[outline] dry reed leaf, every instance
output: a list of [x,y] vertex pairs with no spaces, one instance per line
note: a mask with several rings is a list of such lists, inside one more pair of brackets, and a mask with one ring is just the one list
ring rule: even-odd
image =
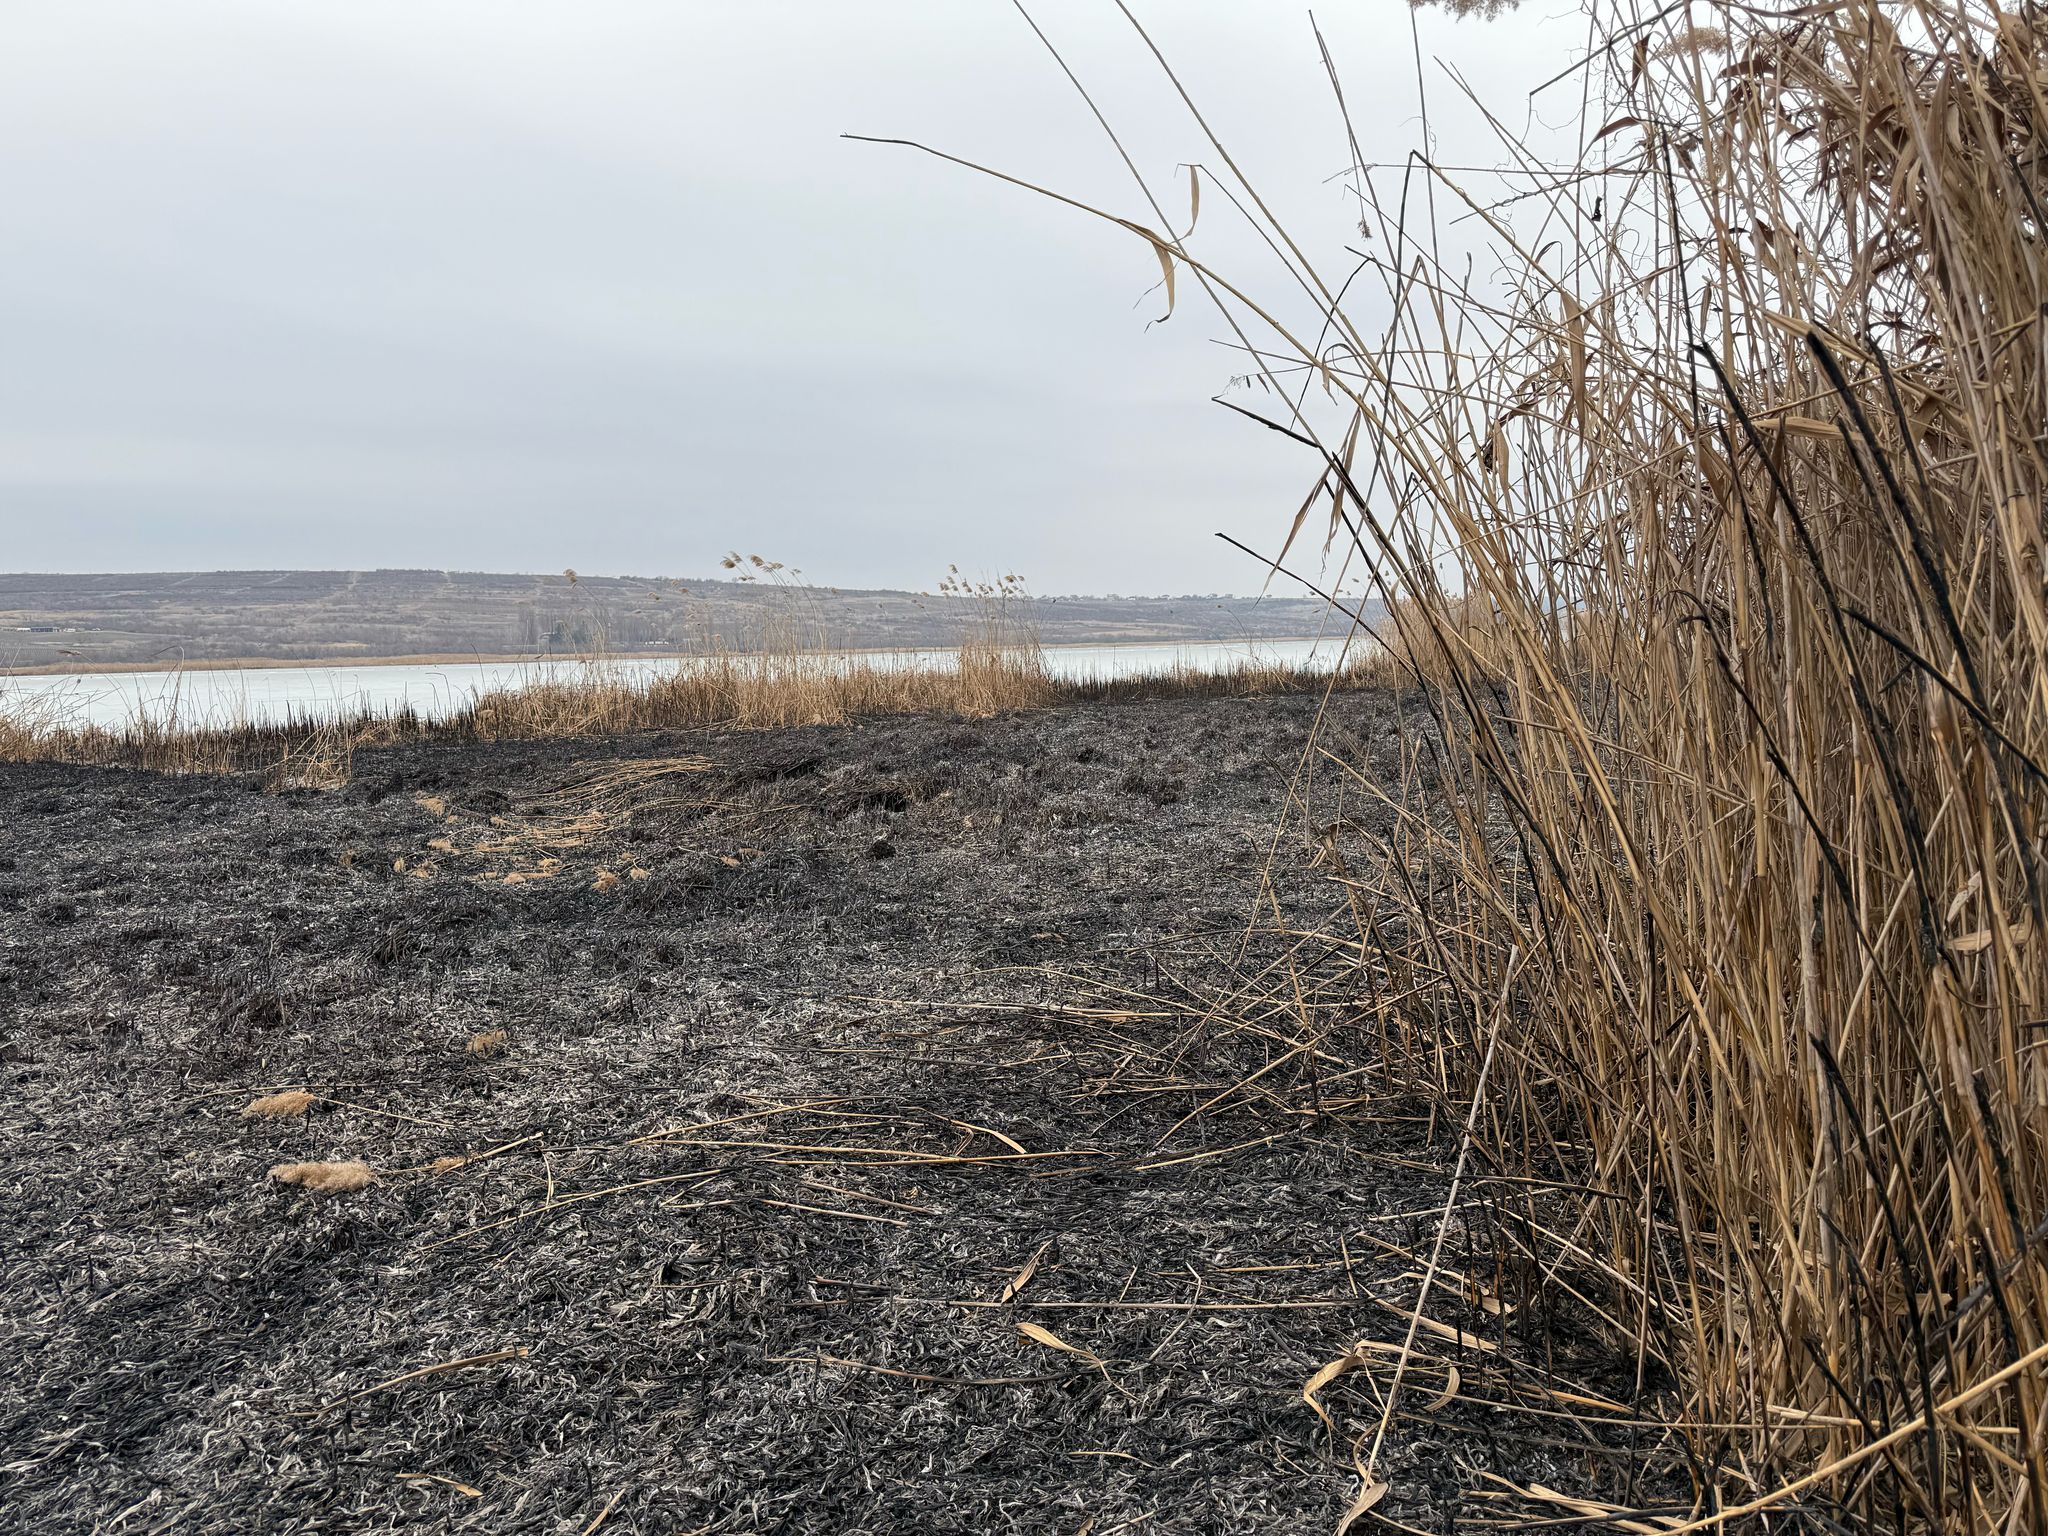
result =
[[394,873],[403,874],[408,867],[406,858],[400,857],[394,860],[392,867]]
[[[1659,1536],[1662,1531],[1680,1523],[1672,1517],[1658,1517],[1654,1523],[1623,1518],[1624,1507],[1572,1497],[1542,1485],[1532,1483],[1528,1487],[1514,1490],[1526,1497],[1558,1505],[1593,1520],[1602,1521],[1636,1536]],[[1490,1480],[1512,1489],[1515,1485],[1491,1474],[1484,1474]]]
[[721,864],[730,868],[742,868],[742,859],[729,855],[720,855]]
[[446,817],[448,813],[447,801],[438,796],[423,794],[415,795],[415,803],[437,817]]
[[1161,265],[1167,305],[1165,314],[1158,318],[1162,322],[1172,316],[1175,302],[1175,271],[1172,247],[1158,235],[1144,226],[1128,220],[1116,219],[1117,223],[1148,241],[1153,248]]
[[1318,1416],[1333,1436],[1337,1433],[1337,1426],[1331,1414],[1325,1409],[1318,1396],[1321,1391],[1344,1374],[1364,1364],[1371,1345],[1361,1342],[1343,1355],[1319,1368],[1301,1388],[1301,1398]]
[[1562,296],[1567,333],[1567,363],[1572,418],[1584,429],[1589,405],[1585,312],[1573,296],[1567,293]]
[[1831,441],[1839,441],[1839,430],[1832,423],[1805,416],[1788,414],[1765,419],[1764,425],[1777,427],[1792,435]]
[[1971,878],[1962,885],[1950,902],[1944,913],[1944,921],[1953,925],[1974,895],[1981,889],[1982,881],[1981,870],[1972,874]]
[[1517,1310],[1517,1304],[1505,1299],[1496,1291],[1475,1287],[1471,1289],[1470,1300],[1480,1309],[1494,1316],[1507,1316]]
[[1380,1299],[1377,1303],[1385,1310],[1405,1319],[1411,1319],[1423,1329],[1438,1337],[1450,1340],[1465,1348],[1491,1353],[1498,1351],[1499,1346],[1494,1342],[1443,1323],[1433,1318]]
[[467,1053],[480,1059],[489,1059],[503,1053],[509,1046],[509,1034],[504,1028],[491,1028],[473,1034],[464,1046]]
[[630,1489],[630,1484],[616,1491],[600,1509],[595,1517],[578,1531],[577,1536],[593,1536],[604,1523]]
[[453,854],[457,851],[456,846],[451,838],[445,835],[441,835],[429,840],[427,846],[434,851]]
[[374,1171],[362,1161],[284,1163],[273,1166],[268,1173],[272,1180],[321,1192],[335,1194],[356,1192],[370,1185],[376,1178]]
[[1461,1374],[1455,1365],[1448,1365],[1446,1384],[1443,1389],[1423,1406],[1423,1412],[1431,1412],[1446,1405],[1458,1395],[1462,1381]]
[[1072,1345],[1041,1325],[1029,1322],[1020,1322],[1016,1326],[1020,1334],[1046,1347],[1075,1356],[1100,1369],[1104,1366],[1103,1361],[1091,1351]]
[[949,1124],[968,1131],[989,1136],[1019,1155],[1029,1155],[1027,1148],[1013,1138],[995,1129],[974,1123],[946,1117]]
[[[1285,560],[1320,494],[1322,486],[1318,485],[1300,507],[1295,516],[1281,547],[1279,561]],[[1269,588],[1275,572],[1269,572],[1265,580],[1265,586]],[[971,817],[968,822],[971,827]]]
[[1361,1472],[1362,1486],[1358,1495],[1340,1518],[1335,1528],[1335,1536],[1343,1536],[1355,1522],[1380,1502],[1389,1490],[1390,1485],[1384,1482],[1364,1480]]
[[436,1474],[415,1472],[403,1472],[395,1475],[399,1481],[422,1481],[442,1484],[472,1499],[483,1498],[482,1490],[447,1477]]
[[294,1089],[257,1097],[241,1110],[241,1118],[294,1119],[302,1117],[317,1098],[312,1092]]
[[1022,1267],[1005,1285],[998,1299],[1002,1302],[1007,1302],[1015,1298],[1033,1277],[1041,1260],[1052,1244],[1049,1238],[1036,1250]]

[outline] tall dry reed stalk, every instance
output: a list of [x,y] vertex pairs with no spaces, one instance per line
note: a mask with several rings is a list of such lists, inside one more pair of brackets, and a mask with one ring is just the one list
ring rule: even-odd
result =
[[955,565],[938,587],[938,596],[956,610],[956,623],[960,631],[957,654],[957,671],[964,708],[971,713],[992,713],[1003,708],[1054,703],[1057,693],[1048,672],[1042,644],[1031,616],[1031,599],[1022,578],[1012,574],[980,581],[962,576]]
[[[1494,1171],[1535,1181],[1495,1235],[1540,1287],[1594,1297],[1648,1407],[1680,1426],[1699,1524],[2003,1532],[2048,1530],[2048,870],[2048,623],[2043,564],[2048,414],[2048,26],[2038,5],[1845,0],[1791,10],[1698,0],[1652,12],[1599,4],[1591,18],[1600,45],[1564,89],[1586,92],[1580,164],[1555,169],[1502,132],[1520,196],[1495,200],[1418,157],[1390,177],[1355,171],[1373,242],[1353,284],[1315,266],[1199,118],[1213,172],[1290,266],[1290,292],[1266,304],[1178,242],[1117,217],[1215,297],[1238,340],[1343,401],[1338,420],[1282,413],[1267,421],[1311,453],[1335,533],[1369,561],[1391,606],[1390,639],[1428,685],[1448,752],[1430,748],[1430,782],[1393,785],[1395,829],[1349,832],[1370,942],[1405,929],[1377,1015],[1411,1086],[1445,1100]],[[1458,259],[1459,233],[1480,232],[1487,261]]]

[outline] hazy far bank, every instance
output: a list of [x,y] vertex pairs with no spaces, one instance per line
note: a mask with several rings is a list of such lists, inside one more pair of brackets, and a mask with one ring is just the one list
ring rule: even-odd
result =
[[[596,577],[406,570],[112,574],[0,574],[0,670],[19,673],[399,662],[416,664],[603,653],[618,656],[659,656],[786,647],[793,627],[810,643],[850,652],[930,649],[955,645],[975,603],[957,594],[810,587],[785,570],[740,566],[731,578]],[[1273,594],[1258,598],[1224,595],[1026,597],[1011,614],[1047,645],[1213,643],[1294,639],[1327,631],[1328,611],[1316,598]]]

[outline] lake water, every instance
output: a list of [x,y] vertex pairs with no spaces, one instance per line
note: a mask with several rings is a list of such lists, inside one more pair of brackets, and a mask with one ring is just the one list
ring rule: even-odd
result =
[[[146,719],[188,726],[270,723],[410,709],[425,719],[446,718],[481,694],[574,675],[587,664],[572,660],[416,665],[321,666],[0,677],[0,707],[73,724],[118,728]],[[1344,648],[1341,637],[1318,640],[1278,640],[1238,643],[1053,646],[1044,651],[1052,675],[1071,682],[1166,672],[1184,664],[1219,670],[1270,661],[1334,668]],[[693,664],[688,657],[606,661],[606,670],[629,677],[651,677]],[[947,666],[953,652],[879,652],[862,658],[876,665]]]

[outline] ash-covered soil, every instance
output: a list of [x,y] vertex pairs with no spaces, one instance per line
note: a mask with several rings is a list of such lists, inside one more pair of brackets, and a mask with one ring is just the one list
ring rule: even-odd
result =
[[[1291,1049],[1286,994],[1366,986],[1357,950],[1245,933],[1275,895],[1305,927],[1343,904],[1304,838],[1338,813],[1339,776],[1317,772],[1306,806],[1284,804],[1316,704],[1311,699],[1090,705],[975,722],[908,717],[810,730],[414,747],[359,754],[346,788],[268,793],[260,782],[49,766],[0,766],[0,1287],[0,1527],[35,1532],[1286,1532],[1330,1529],[1357,1489],[1353,1442],[1373,1429],[1391,1362],[1379,1354],[1323,1392],[1335,1435],[1301,1397],[1304,1381],[1359,1340],[1401,1341],[1456,1141],[1375,1097],[1372,1063]],[[1372,1514],[1433,1532],[1499,1507],[1489,1475],[1624,1494],[1626,1460],[1571,1419],[1490,1409],[1486,1399],[1544,1403],[1547,1382],[1623,1391],[1629,1364],[1545,1335],[1536,1364],[1506,1305],[1471,1293],[1472,1255],[1452,1246],[1380,1465],[1392,1488]],[[1388,759],[1420,713],[1361,693],[1331,705],[1349,752]],[[350,1158],[378,1171],[367,1190],[332,1195],[272,1182],[272,1164]],[[298,1087],[320,1096],[302,1119],[244,1119],[252,1097]],[[1266,1063],[1262,1081],[1186,1118]]]

